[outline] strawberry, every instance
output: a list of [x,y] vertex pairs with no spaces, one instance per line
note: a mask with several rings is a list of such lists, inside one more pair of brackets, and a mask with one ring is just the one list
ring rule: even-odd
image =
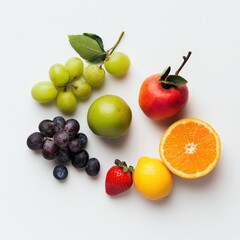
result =
[[117,159],[116,159],[114,163],[117,165],[115,166],[113,166],[108,170],[105,181],[105,189],[107,194],[111,196],[117,195],[129,189],[132,185],[133,181],[132,176],[133,170],[134,170],[132,166],[130,166],[128,167],[126,163]]

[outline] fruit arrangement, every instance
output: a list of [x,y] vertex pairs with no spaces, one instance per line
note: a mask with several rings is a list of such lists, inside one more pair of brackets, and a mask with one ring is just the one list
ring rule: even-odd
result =
[[56,160],[59,164],[54,169],[53,174],[56,179],[61,180],[65,179],[68,175],[68,171],[65,165],[70,162],[76,168],[85,168],[86,173],[90,176],[95,176],[99,174],[100,168],[100,164],[97,158],[89,158],[89,154],[85,148],[88,142],[87,136],[83,133],[79,132],[80,128],[79,122],[75,119],[71,119],[65,120],[62,116],[57,116],[52,120],[46,119],[41,121],[38,126],[39,131],[31,134],[29,136],[27,139],[27,146],[32,150],[37,150],[41,151],[43,157],[48,160]]
[[[106,51],[104,49],[103,41],[98,35],[90,33],[85,33],[81,35],[69,35],[69,41],[74,50],[79,54],[81,58],[77,57],[73,57],[68,60],[65,65],[57,63],[52,65],[49,70],[49,77],[51,81],[40,81],[33,86],[31,92],[33,99],[40,103],[47,103],[56,100],[56,105],[63,113],[68,114],[73,113],[77,106],[77,101],[90,97],[93,89],[101,87],[103,85],[105,78],[105,70],[110,74],[116,77],[120,77],[124,75],[128,72],[130,65],[130,59],[125,53],[119,52],[114,52],[114,51],[124,35],[124,32],[122,32],[117,42],[113,47]],[[89,65],[85,66],[83,60],[87,61]]]
[[[160,141],[159,152],[161,159],[152,158],[144,156],[139,159],[135,168],[131,167],[131,172],[132,174],[127,177],[131,177],[137,191],[144,197],[150,200],[158,200],[169,195],[171,193],[173,186],[173,179],[172,174],[183,178],[190,179],[202,177],[211,172],[216,166],[220,158],[221,152],[221,144],[219,136],[213,128],[207,123],[199,119],[193,118],[184,118],[177,121],[167,128]],[[112,185],[111,191],[114,192],[113,187],[118,194],[118,186]],[[116,176],[114,180],[116,182],[121,181],[122,177],[119,177],[119,181]],[[107,182],[108,175],[107,173],[106,182]],[[117,171],[123,171],[121,169]],[[121,174],[115,174],[118,176]]]
[[[135,167],[127,165],[125,161],[115,160],[115,164],[107,171],[105,179],[105,191],[108,196],[116,196],[127,191],[133,186],[140,195],[149,200],[158,200],[170,195],[174,186],[173,175],[188,179],[203,177],[214,169],[218,163],[221,153],[221,141],[216,131],[206,122],[196,118],[184,118],[175,122],[167,128],[160,140],[159,147],[159,159],[145,156],[139,158]],[[40,82],[33,86],[32,95],[35,100],[42,103],[56,100],[57,107],[65,113],[72,113],[76,107],[78,99],[83,99],[89,97],[93,88],[98,88],[104,83],[105,71],[114,76],[122,77],[129,71],[130,61],[126,54],[115,50],[124,35],[123,31],[115,45],[105,52],[102,39],[98,35],[90,33],[85,33],[81,35],[69,35],[69,41],[74,50],[79,54],[81,58],[70,58],[64,66],[60,64],[54,64],[49,71],[51,82]],[[53,170],[54,177],[59,180],[65,179],[69,173],[65,165],[70,161],[75,168],[85,168],[86,173],[91,176],[96,176],[100,170],[100,164],[97,158],[89,158],[88,152],[84,149],[88,141],[87,136],[79,131],[81,127],[76,119],[70,119],[66,120],[59,116],[51,120],[43,120],[39,125],[39,132],[32,133],[27,140],[28,147],[32,150],[40,150],[44,158],[51,160],[56,159],[59,163]],[[138,102],[140,108],[146,116],[153,120],[159,121],[176,115],[184,109],[188,100],[188,92],[187,81],[179,75],[181,71],[191,56],[191,52],[188,52],[187,56],[183,56],[183,62],[173,75],[170,74],[171,70],[170,66],[162,72],[150,76],[143,81],[139,91]],[[117,95],[106,94],[94,100],[89,106],[86,120],[91,131],[98,136],[112,139],[121,137],[127,133],[130,127],[132,119],[132,111],[126,101]],[[89,63],[85,68],[82,59]]]

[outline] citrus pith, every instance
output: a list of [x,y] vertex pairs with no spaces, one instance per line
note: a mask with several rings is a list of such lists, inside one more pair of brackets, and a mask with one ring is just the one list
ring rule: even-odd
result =
[[207,123],[199,119],[195,118],[185,118],[175,122],[166,130],[161,139],[159,149],[161,159],[169,169],[170,171],[179,176],[185,178],[196,178],[201,177],[207,174],[213,170],[216,166],[220,158],[221,150],[221,144],[219,136],[215,130]]

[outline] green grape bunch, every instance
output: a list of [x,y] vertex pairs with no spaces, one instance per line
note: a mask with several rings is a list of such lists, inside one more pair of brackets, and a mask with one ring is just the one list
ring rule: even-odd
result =
[[46,103],[51,102],[55,100],[57,106],[62,112],[67,114],[73,112],[76,108],[78,99],[84,99],[90,96],[92,89],[90,85],[83,79],[79,80],[83,74],[84,64],[81,58],[73,57],[68,60],[64,65],[58,63],[51,66],[49,70],[49,77],[51,81],[42,81],[37,83],[32,87],[31,94],[36,101],[40,103]]
[[[117,77],[121,77],[128,73],[130,65],[130,59],[125,53],[119,52],[115,52],[115,50],[122,38],[125,32],[122,32],[114,46],[105,52],[103,42],[98,35],[90,33],[85,33],[81,35],[70,35],[68,36],[70,44],[79,55],[79,57],[73,57],[68,60],[65,65],[58,63],[52,65],[49,70],[49,77],[51,81],[42,81],[37,83],[32,87],[31,92],[33,99],[40,103],[47,103],[55,100],[56,104],[60,111],[68,115],[76,110],[78,100],[89,98],[94,88],[101,88],[105,81],[105,71],[106,71],[113,76]],[[84,66],[84,59],[88,66]]]

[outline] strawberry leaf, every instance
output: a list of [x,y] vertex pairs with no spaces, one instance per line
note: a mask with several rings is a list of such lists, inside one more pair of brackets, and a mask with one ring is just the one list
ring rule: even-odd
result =
[[84,59],[92,63],[99,63],[104,61],[106,57],[107,53],[100,47],[99,42],[95,39],[91,37],[83,35],[69,35],[69,41],[74,50]]
[[187,79],[186,81],[183,77],[176,75],[170,75],[167,77],[167,81],[164,81],[165,85],[166,84],[172,85],[177,87],[184,86],[187,84]]
[[134,172],[134,167],[130,165],[128,168],[128,171],[132,173]]
[[114,160],[115,165],[118,165],[116,166],[122,169],[124,173],[130,172],[131,174],[134,170],[135,169],[131,166],[128,167],[127,163],[124,161],[120,161],[119,159],[115,159],[115,162]]
[[115,159],[114,163],[118,166],[122,165],[122,163],[119,159]]
[[123,166],[122,169],[124,173],[127,173],[128,171],[128,167],[127,166]]

